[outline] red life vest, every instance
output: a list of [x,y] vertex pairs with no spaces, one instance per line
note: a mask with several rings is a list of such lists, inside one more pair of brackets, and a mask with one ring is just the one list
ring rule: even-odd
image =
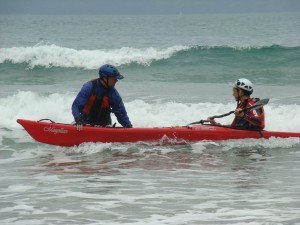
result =
[[[252,129],[257,130],[264,129],[265,125],[265,119],[263,106],[262,108],[248,112],[246,116],[242,118],[238,117],[235,117],[231,125],[233,127],[241,129]],[[260,99],[254,98],[250,98],[245,101],[240,103],[238,107],[236,108],[240,108],[244,109],[247,108],[251,106],[257,101]]]
[[92,91],[90,95],[87,103],[84,107],[82,111],[88,118],[88,122],[93,125],[98,125],[105,126],[111,124],[111,116],[110,118],[111,109],[108,96],[104,95],[105,96],[97,96],[95,92],[98,79],[93,79],[95,80],[91,80],[91,81],[93,85]]

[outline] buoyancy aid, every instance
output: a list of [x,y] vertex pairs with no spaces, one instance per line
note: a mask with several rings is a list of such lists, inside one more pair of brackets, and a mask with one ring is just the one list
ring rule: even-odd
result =
[[[265,126],[264,109],[262,108],[248,112],[244,117],[235,117],[233,121],[231,126],[235,128],[242,129],[259,130],[264,129]],[[237,108],[241,108],[244,109],[251,106],[254,103],[260,99],[258,98],[250,98],[245,101],[240,103]]]
[[104,95],[105,96],[97,96],[96,93],[96,89],[97,81],[100,79],[93,79],[95,80],[91,80],[91,81],[93,85],[92,91],[89,98],[87,103],[84,107],[82,111],[85,116],[86,121],[92,125],[98,125],[103,126],[110,125],[111,123],[111,118],[110,113],[111,115],[111,109],[108,96]]

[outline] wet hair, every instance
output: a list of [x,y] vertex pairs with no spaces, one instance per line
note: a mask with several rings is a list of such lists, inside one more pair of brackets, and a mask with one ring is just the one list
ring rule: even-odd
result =
[[251,92],[249,91],[245,91],[247,90],[239,89],[243,91],[244,95],[249,96],[252,94],[252,90]]

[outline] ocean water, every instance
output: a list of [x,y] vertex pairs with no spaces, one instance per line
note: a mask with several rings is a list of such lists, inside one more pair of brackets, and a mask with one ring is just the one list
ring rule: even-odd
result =
[[[300,224],[300,140],[296,138],[285,139],[273,138],[269,140],[205,141],[183,145],[165,145],[161,143],[134,143],[130,144],[88,143],[68,148],[47,145],[35,142],[15,120],[19,118],[36,120],[48,118],[57,122],[72,123],[71,104],[83,83],[97,76],[97,68],[107,62],[116,65],[125,77],[117,86],[134,127],[182,126],[209,116],[223,114],[234,109],[236,104],[232,96],[231,85],[236,79],[243,77],[250,79],[254,84],[254,97],[270,98],[270,102],[265,106],[267,130],[300,132],[300,15],[296,13],[269,14],[228,14],[145,16],[86,16],[0,15],[0,224],[26,225],[65,224],[131,224],[135,225],[150,224]],[[231,116],[217,120],[224,124],[231,123]]]

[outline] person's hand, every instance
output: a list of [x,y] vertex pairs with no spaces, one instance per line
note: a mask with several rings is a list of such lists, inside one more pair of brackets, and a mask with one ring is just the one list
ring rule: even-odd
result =
[[79,131],[83,130],[83,128],[84,122],[82,118],[75,118],[75,125],[77,130]]
[[221,124],[216,122],[212,117],[208,117],[207,120],[209,122],[213,125],[221,125]]
[[245,115],[244,111],[242,110],[244,109],[238,108],[237,108],[234,113],[236,115],[234,116],[240,117],[244,117]]

